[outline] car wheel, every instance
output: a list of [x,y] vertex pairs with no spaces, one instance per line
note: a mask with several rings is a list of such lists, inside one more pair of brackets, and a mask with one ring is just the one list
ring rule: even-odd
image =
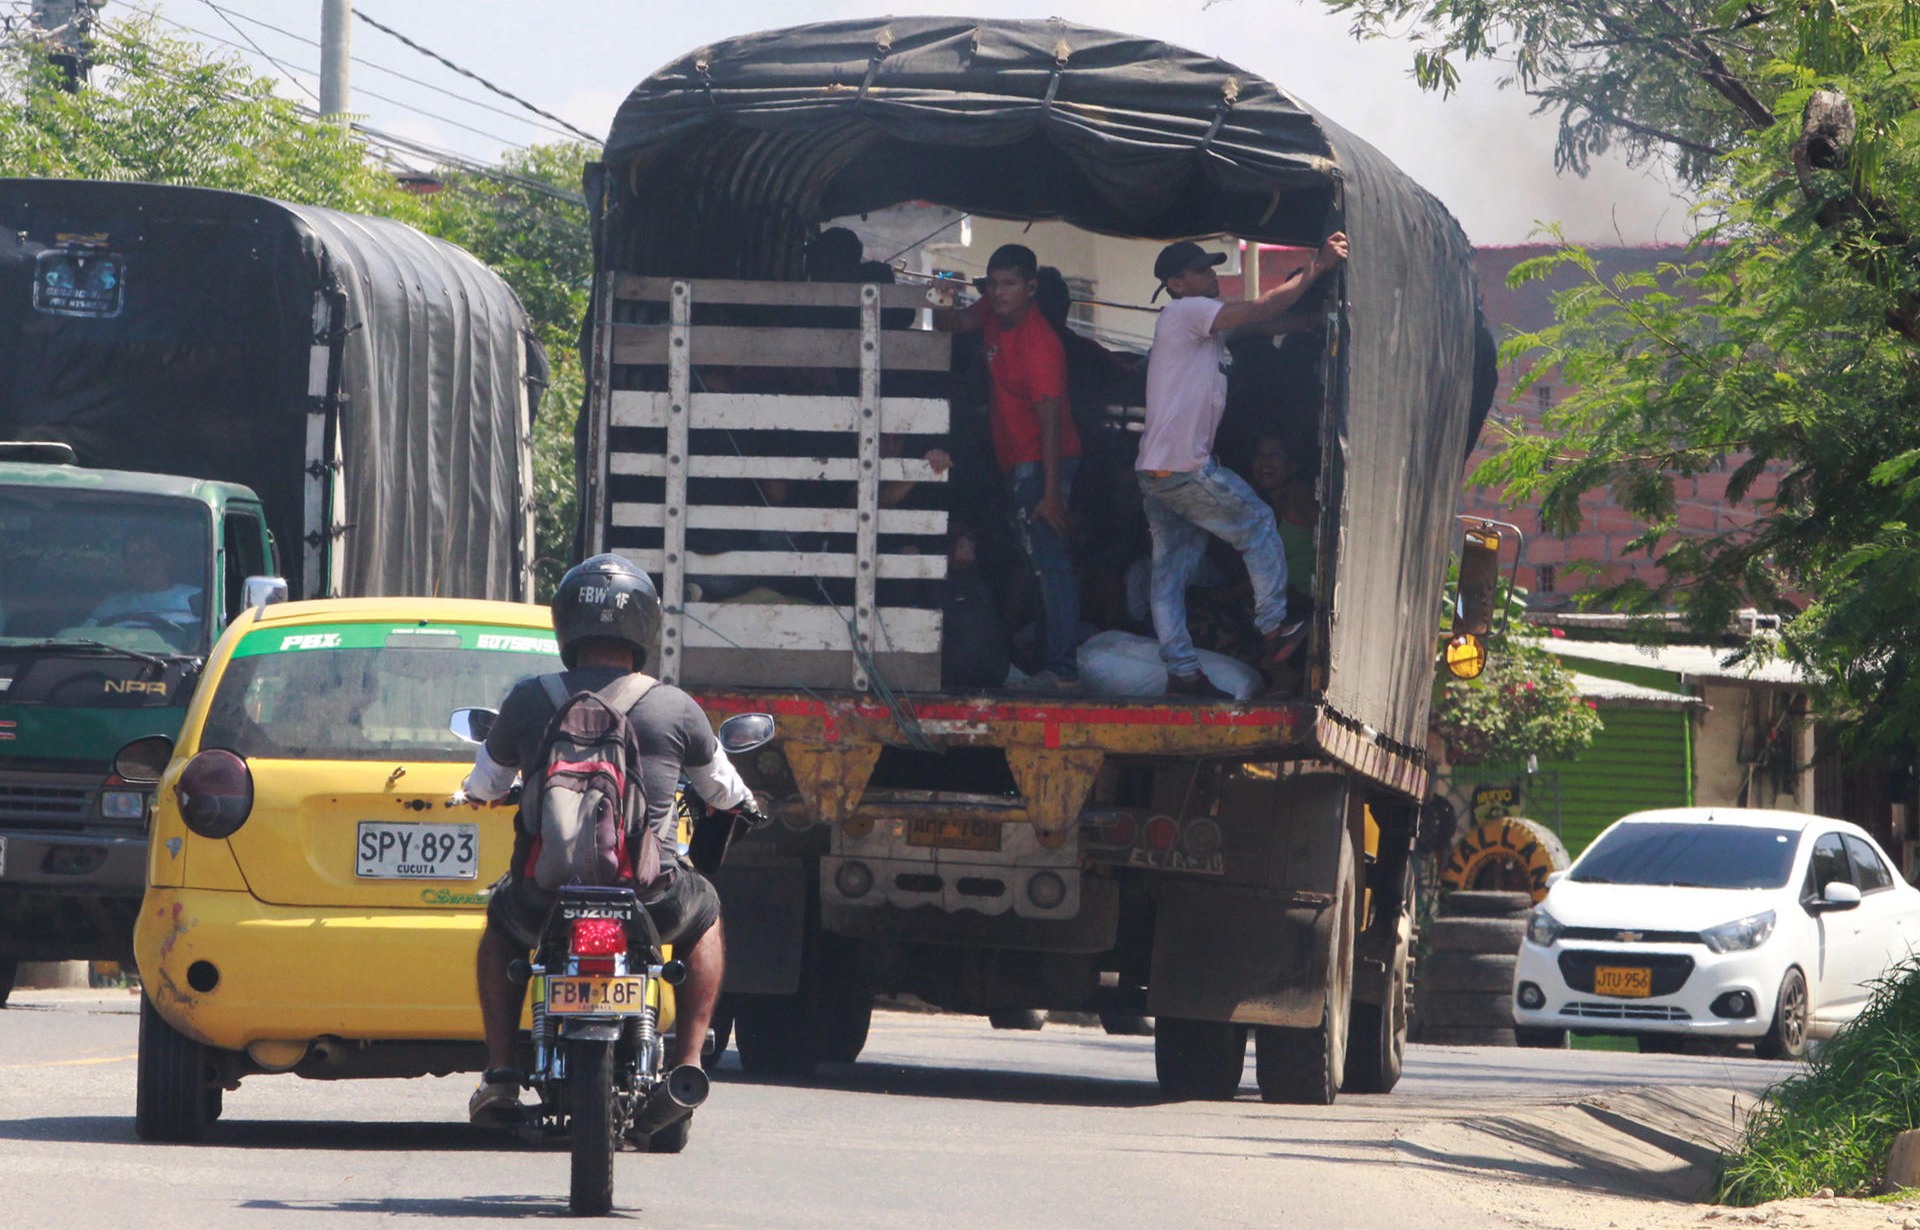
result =
[[186,1142],[199,1139],[219,1102],[208,1091],[220,1089],[209,1080],[207,1048],[176,1030],[162,1017],[144,994],[141,1001],[136,1083],[136,1136],[145,1141]]
[[1760,1058],[1795,1060],[1803,1058],[1807,1051],[1807,1038],[1810,1004],[1807,984],[1803,972],[1797,967],[1791,967],[1784,976],[1776,1000],[1776,1006],[1771,1028],[1756,1042],[1756,1053]]

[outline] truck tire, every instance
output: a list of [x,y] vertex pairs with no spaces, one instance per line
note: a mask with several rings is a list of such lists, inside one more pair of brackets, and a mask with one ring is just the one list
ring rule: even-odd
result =
[[162,1018],[144,993],[141,1000],[136,1087],[135,1134],[142,1140],[153,1142],[190,1142],[200,1138],[209,1122],[209,1088],[218,1089],[210,1080],[206,1047],[176,1030]]
[[1463,992],[1427,989],[1423,986],[1416,1000],[1416,1011],[1426,1027],[1460,1027],[1514,1029],[1510,992]]
[[1504,817],[1475,824],[1450,847],[1440,872],[1443,890],[1524,890],[1533,903],[1545,897],[1547,877],[1570,866],[1567,850],[1556,833],[1537,822],[1519,817]]
[[1419,1040],[1424,1044],[1438,1046],[1485,1046],[1514,1047],[1517,1043],[1513,1028],[1428,1026],[1422,1029]]
[[1391,971],[1387,1005],[1353,1001],[1343,1091],[1362,1094],[1384,1094],[1394,1089],[1403,1071],[1404,1053],[1409,1031],[1410,1003],[1407,944],[1398,944]]
[[723,995],[717,1003],[711,1020],[709,1037],[703,1041],[702,1054],[702,1066],[711,1070],[727,1050],[733,1029],[733,1002],[731,996]]
[[1496,953],[1516,956],[1525,935],[1526,922],[1522,919],[1492,918],[1439,918],[1430,923],[1424,933],[1430,955],[1427,960],[1444,953]]
[[19,962],[15,959],[0,959],[0,1008],[5,1007],[11,992],[16,982]]
[[873,1007],[873,994],[866,984],[862,982],[831,988],[821,1006],[824,1018],[820,1031],[821,1057],[824,1061],[839,1064],[852,1064],[856,1062],[869,1037]]
[[1150,1037],[1155,1035],[1154,1018],[1142,1014],[1109,1010],[1103,1010],[1098,1013],[1099,1024],[1105,1033],[1112,1036],[1135,1036]]
[[770,1076],[811,1076],[821,1058],[805,991],[784,995],[741,994],[735,995],[734,1038],[742,1069],[750,1074]]
[[1174,1101],[1203,1100],[1230,1100],[1237,1094],[1244,1071],[1248,1027],[1231,1023],[1161,1017],[1156,1020],[1155,1041],[1156,1076],[1164,1098]]
[[1350,838],[1343,831],[1327,964],[1327,982],[1319,1025],[1305,1028],[1262,1026],[1256,1030],[1256,1076],[1264,1102],[1329,1106],[1334,1101],[1345,1079],[1359,906],[1358,881]]
[[1524,919],[1534,903],[1530,894],[1521,891],[1449,891],[1440,900],[1440,913],[1443,918],[1467,918]]
[[1005,1009],[988,1013],[988,1019],[991,1027],[996,1030],[1027,1031],[1040,1031],[1046,1023],[1046,1013],[1038,1009]]
[[1434,952],[1421,968],[1421,987],[1423,992],[1484,992],[1505,994],[1513,989],[1517,957],[1511,953]]

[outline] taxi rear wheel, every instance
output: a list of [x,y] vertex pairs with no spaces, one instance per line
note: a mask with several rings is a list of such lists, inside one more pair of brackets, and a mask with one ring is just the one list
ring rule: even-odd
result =
[[185,1142],[199,1139],[211,1118],[218,1113],[220,1086],[211,1081],[208,1048],[172,1028],[159,1014],[149,998],[142,995],[136,1091],[136,1135],[144,1141]]

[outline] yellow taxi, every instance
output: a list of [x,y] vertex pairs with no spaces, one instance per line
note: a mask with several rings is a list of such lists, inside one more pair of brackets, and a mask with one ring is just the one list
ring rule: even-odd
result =
[[485,1067],[473,972],[488,887],[506,870],[513,842],[513,809],[445,807],[472,762],[473,748],[448,729],[452,710],[497,706],[517,680],[562,669],[546,607],[476,600],[391,598],[312,601],[263,606],[236,618],[212,653],[176,745],[145,739],[122,750],[119,768],[158,777],[145,897],[134,940],[143,988],[135,1128],[142,1139],[194,1139],[220,1112],[223,1092],[252,1074],[289,1072],[324,1078],[439,1074]]

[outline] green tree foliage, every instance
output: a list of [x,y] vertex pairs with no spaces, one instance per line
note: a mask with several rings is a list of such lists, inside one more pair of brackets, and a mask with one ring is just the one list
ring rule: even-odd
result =
[[[1514,271],[1516,280],[1570,274],[1551,328],[1507,341],[1505,359],[1530,365],[1530,380],[1556,370],[1565,395],[1536,428],[1517,430],[1478,475],[1516,502],[1539,501],[1548,528],[1565,535],[1580,528],[1582,495],[1608,489],[1645,527],[1636,545],[1663,564],[1667,585],[1618,587],[1598,597],[1625,610],[1682,609],[1701,633],[1717,633],[1740,604],[1791,614],[1780,647],[1820,678],[1829,712],[1856,715],[1861,736],[1888,746],[1920,741],[1920,445],[1920,39],[1920,4],[1912,0],[1820,0],[1774,5],[1646,0],[1585,0],[1546,6],[1511,0],[1324,0],[1367,34],[1399,29],[1416,41],[1415,74],[1437,91],[1451,87],[1460,59],[1494,58],[1511,66],[1509,80],[1561,112],[1560,162],[1575,169],[1614,141],[1640,156],[1667,155],[1699,192],[1706,229],[1689,253],[1656,271],[1608,278],[1573,244]],[[1741,527],[1711,534],[1681,527],[1673,480],[1733,466],[1728,501],[1752,514]]]
[[22,45],[0,51],[0,167],[7,175],[132,180],[243,191],[289,201],[419,221],[423,211],[417,199],[369,162],[360,140],[345,126],[310,118],[236,60],[209,56],[200,45],[166,36],[145,19],[104,23],[95,30],[92,87],[70,93],[58,68],[37,48]]
[[[1489,656],[1484,672],[1475,679],[1453,678],[1443,666],[1438,670],[1430,724],[1447,745],[1449,761],[1455,764],[1523,764],[1530,755],[1547,761],[1570,758],[1589,746],[1603,725],[1594,707],[1580,696],[1572,675],[1540,640],[1523,633],[1524,596],[1501,583],[1500,600],[1507,611],[1484,641]],[[1450,589],[1447,610],[1453,609]]]
[[433,233],[470,250],[510,283],[532,316],[551,365],[549,381],[534,428],[534,496],[537,507],[537,571],[541,593],[548,593],[575,558],[573,542],[577,511],[573,432],[585,390],[578,340],[591,292],[592,264],[587,212],[579,193],[585,164],[598,157],[598,147],[584,142],[563,142],[510,151],[502,161],[500,177],[448,172],[445,189],[434,196],[424,227]]

